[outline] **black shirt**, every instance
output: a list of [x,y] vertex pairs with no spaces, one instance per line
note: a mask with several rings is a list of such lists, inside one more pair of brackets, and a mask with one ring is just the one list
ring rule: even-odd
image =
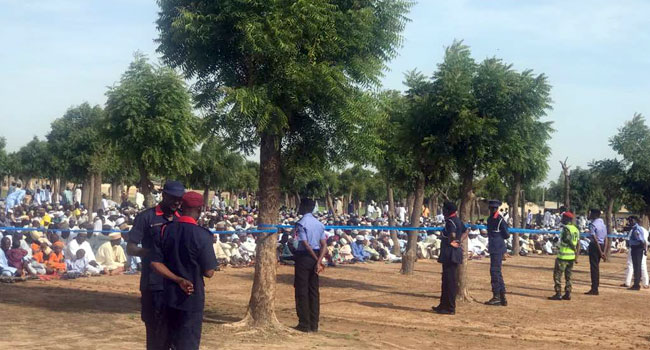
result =
[[509,234],[508,229],[508,225],[505,219],[497,212],[493,215],[489,216],[487,220],[487,228],[489,241],[488,242],[488,252],[495,254],[506,254],[507,248],[504,240],[509,238]]
[[[150,253],[146,256],[142,257],[142,271],[140,281],[140,291],[163,291],[163,277],[155,273],[152,273],[150,265],[151,257],[154,247],[154,242],[160,238],[160,232],[163,225],[171,222],[164,214],[159,205],[154,208],[145,209],[137,215],[134,221],[134,224],[128,235],[128,242],[135,244],[141,244],[142,248],[147,249]],[[178,214],[172,218],[176,219]]]
[[217,263],[214,251],[212,234],[206,229],[198,226],[193,218],[186,216],[182,216],[172,223],[165,225],[161,233],[161,239],[156,242],[152,261],[162,263],[176,275],[193,283],[194,292],[190,295],[185,294],[178,284],[170,280],[164,279],[164,285],[165,301],[166,305],[172,308],[187,311],[199,311],[203,310],[205,298],[203,274],[207,271],[216,269]]
[[465,226],[457,216],[453,215],[445,220],[445,227],[440,236],[441,240],[441,251],[439,257],[438,262],[443,263],[451,263],[451,243],[454,239],[459,241],[466,229]]

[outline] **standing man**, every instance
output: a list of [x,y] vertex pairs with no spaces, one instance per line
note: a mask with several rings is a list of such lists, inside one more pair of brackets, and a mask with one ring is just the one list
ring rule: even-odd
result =
[[505,285],[502,274],[502,265],[503,257],[507,250],[505,240],[509,238],[508,226],[506,221],[500,214],[498,209],[502,203],[497,200],[491,200],[488,205],[490,211],[490,215],[487,220],[488,236],[488,251],[490,255],[490,268],[491,284],[493,295],[492,299],[486,302],[487,305],[498,305],[507,306],[506,293]]
[[604,222],[600,217],[602,212],[598,209],[591,209],[589,215],[590,225],[589,223],[590,240],[589,249],[588,247],[589,256],[591,279],[591,289],[584,294],[589,295],[599,295],[599,266],[600,260],[606,261],[606,255],[604,251],[607,234],[607,229]]
[[432,308],[437,314],[442,314],[455,315],[457,287],[457,275],[458,265],[462,263],[463,252],[460,243],[465,232],[465,226],[460,220],[457,215],[457,208],[455,204],[451,202],[446,202],[443,206],[443,213],[445,220],[445,227],[441,235],[441,251],[438,260],[442,265],[442,291],[439,305]]
[[177,211],[181,203],[181,199],[185,192],[184,186],[179,181],[167,181],[163,188],[163,199],[156,207],[147,209],[139,213],[136,217],[132,228],[128,235],[127,255],[142,257],[142,271],[140,280],[141,302],[141,316],[146,328],[147,349],[159,349],[165,345],[160,342],[166,339],[167,329],[165,321],[162,314],[163,310],[163,277],[150,271],[151,255],[155,240],[159,240],[161,228],[164,224],[169,223],[179,216]]
[[204,203],[202,195],[196,192],[188,192],[182,198],[182,215],[175,221],[164,225],[161,231],[161,238],[156,241],[151,260],[151,268],[158,274],[163,276],[165,315],[169,332],[169,337],[163,349],[171,348],[181,350],[198,350],[200,344],[205,298],[203,277],[211,278],[217,266],[217,260],[212,246],[213,242],[212,234],[208,230],[197,225],[197,221],[201,215],[202,207]]
[[647,254],[647,241],[646,236],[644,233],[644,229],[639,224],[639,218],[636,216],[630,216],[629,220],[632,227],[629,234],[629,242],[633,267],[634,279],[633,285],[628,290],[641,290],[640,286],[643,257]]
[[319,275],[324,269],[322,262],[327,250],[326,239],[324,225],[311,214],[316,204],[313,200],[306,198],[300,201],[299,214],[303,215],[296,225],[296,230],[299,243],[295,253],[295,276],[294,281],[296,309],[299,322],[295,329],[304,332],[317,332],[319,325],[319,312],[320,308],[319,293]]
[[[571,279],[574,262],[576,263],[580,248],[578,244],[579,236],[579,229],[572,223],[575,217],[573,213],[569,211],[565,211],[562,215],[561,223],[564,225],[561,234],[558,253],[554,269],[554,283],[555,295],[547,298],[551,300],[571,300],[572,283]],[[561,296],[561,282],[562,274],[564,274],[566,282],[565,289],[565,294]]]

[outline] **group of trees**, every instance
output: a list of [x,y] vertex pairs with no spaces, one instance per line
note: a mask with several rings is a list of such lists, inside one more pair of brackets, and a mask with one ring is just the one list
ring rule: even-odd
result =
[[[425,199],[433,212],[443,200],[458,200],[460,219],[469,221],[478,196],[501,199],[517,209],[527,198],[545,197],[539,183],[547,176],[551,123],[542,119],[550,108],[550,87],[545,76],[528,70],[518,71],[498,57],[475,62],[468,47],[458,40],[452,43],[430,77],[414,70],[405,75],[405,91],[381,91],[379,80],[388,60],[394,57],[400,45],[410,0],[314,1],[240,0],[160,0],[158,49],[165,65],[155,66],[138,54],[118,83],[108,89],[106,108],[81,103],[53,122],[46,141],[35,139],[10,156],[0,147],[0,169],[6,175],[60,179],[83,184],[93,190],[103,183],[138,185],[150,204],[154,179],[179,178],[195,189],[251,193],[257,191],[259,227],[277,224],[280,205],[303,195],[323,198],[330,209],[338,197],[357,206],[367,200],[388,201],[390,225],[394,224],[395,197],[402,199],[410,210],[411,224],[417,227]],[[625,159],[595,162],[587,172],[575,168],[570,181],[580,181],[571,191],[594,193],[592,197],[574,197],[574,204],[582,209],[597,203],[613,208],[624,191],[631,206],[650,214],[650,193],[647,150],[650,145],[650,134],[641,116],[634,117],[610,143]],[[278,326],[274,311],[277,233],[258,236],[254,281],[247,313],[241,324],[256,327]],[[412,232],[400,271],[408,275],[414,270],[416,235]],[[461,268],[461,298],[468,297],[465,270]],[[260,164],[248,161],[243,157],[259,149]],[[514,224],[520,226],[522,218],[513,210]],[[183,78],[194,80],[191,93]],[[194,108],[202,112],[201,118],[194,114]]]

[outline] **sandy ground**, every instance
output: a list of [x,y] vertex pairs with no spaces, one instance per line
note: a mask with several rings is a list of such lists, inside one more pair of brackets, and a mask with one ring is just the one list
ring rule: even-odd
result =
[[[432,261],[418,261],[414,276],[399,275],[399,265],[379,263],[350,265],[327,269],[321,279],[321,331],[317,334],[300,334],[289,331],[263,334],[227,329],[221,324],[237,321],[244,315],[252,282],[252,269],[229,269],[219,272],[207,284],[207,301],[202,343],[202,349],[454,349],[464,348],[489,349],[611,349],[650,349],[650,329],[648,325],[649,290],[634,292],[620,288],[626,257],[620,254],[602,266],[601,295],[596,297],[583,295],[589,288],[588,258],[584,255],[574,274],[574,297],[572,301],[553,302],[545,299],[552,294],[552,257],[509,258],[503,267],[509,294],[509,307],[491,307],[481,304],[491,296],[489,284],[489,260],[470,261],[471,294],[475,301],[459,304],[456,316],[435,315],[429,310],[440,294],[440,265]],[[144,328],[139,319],[138,275],[78,279],[70,281],[34,281],[0,285],[0,349],[144,349]],[[278,272],[277,316],[285,326],[297,324],[294,308],[292,267],[280,266]]]

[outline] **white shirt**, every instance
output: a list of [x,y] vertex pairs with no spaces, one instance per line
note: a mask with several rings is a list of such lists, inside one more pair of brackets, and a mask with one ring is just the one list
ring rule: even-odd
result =
[[405,207],[404,207],[400,206],[402,207],[398,207],[397,211],[398,213],[399,220],[403,222],[405,221],[406,210]]
[[76,240],[72,239],[67,245],[67,247],[64,253],[65,258],[72,260],[76,259],[76,253],[78,249],[83,249],[85,252],[85,257],[88,258],[88,261],[92,261],[96,260],[94,253],[88,241],[84,241],[81,245]]

